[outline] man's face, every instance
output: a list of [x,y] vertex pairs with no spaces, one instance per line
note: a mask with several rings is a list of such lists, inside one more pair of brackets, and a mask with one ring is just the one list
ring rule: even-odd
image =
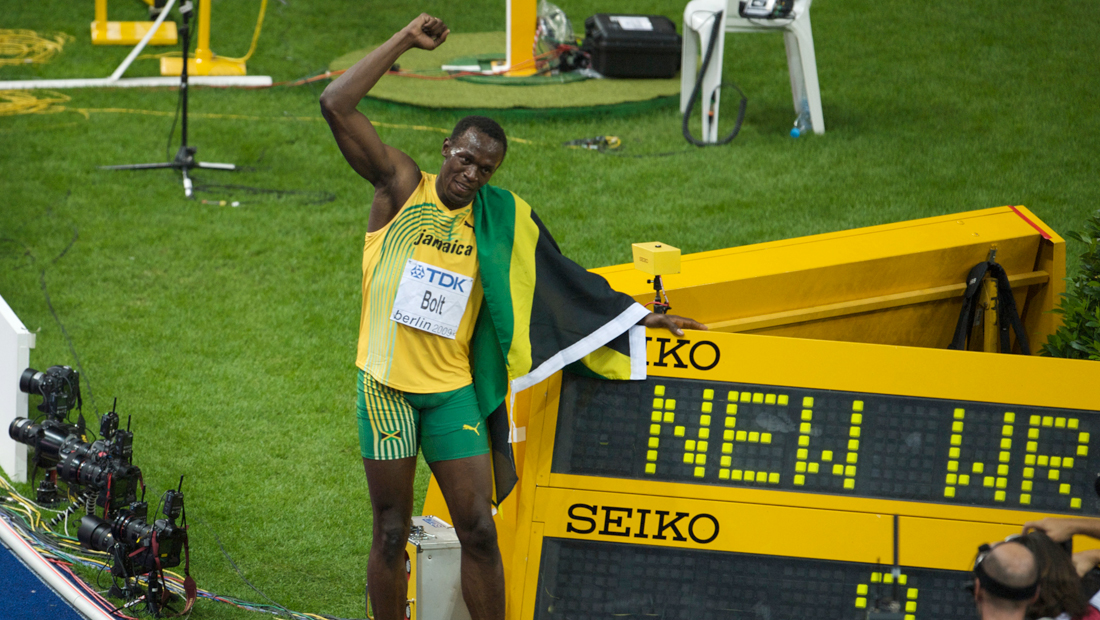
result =
[[479,189],[488,182],[503,160],[504,154],[502,144],[475,129],[471,128],[454,140],[448,138],[444,140],[442,151],[444,158],[437,183],[437,192],[444,205],[451,209],[460,208],[470,203]]

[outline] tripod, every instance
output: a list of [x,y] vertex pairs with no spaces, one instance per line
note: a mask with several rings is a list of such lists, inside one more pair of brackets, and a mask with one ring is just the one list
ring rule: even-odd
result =
[[187,59],[190,43],[190,30],[189,26],[193,3],[186,1],[179,8],[182,18],[182,25],[178,28],[183,48],[183,59],[181,71],[180,94],[182,99],[181,140],[182,144],[171,162],[140,164],[99,166],[100,169],[111,170],[143,170],[168,168],[179,169],[182,174],[182,181],[186,198],[192,198],[192,181],[188,173],[189,169],[196,168],[233,171],[238,169],[234,164],[201,162],[194,159],[196,147],[188,145],[187,135],[188,119],[188,64]]

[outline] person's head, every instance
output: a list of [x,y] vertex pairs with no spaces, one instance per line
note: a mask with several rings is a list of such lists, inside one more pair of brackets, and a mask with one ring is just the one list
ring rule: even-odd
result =
[[1023,618],[1027,608],[1038,596],[1038,570],[1034,554],[1024,545],[1014,541],[1010,541],[997,544],[988,550],[980,552],[975,564],[974,598],[982,615]]
[[1039,597],[1027,608],[1027,618],[1055,617],[1064,612],[1074,618],[1086,611],[1087,602],[1081,591],[1080,580],[1072,563],[1071,557],[1062,546],[1054,542],[1042,531],[1034,531],[1015,539],[1030,550],[1035,557],[1039,576]]
[[437,192],[444,205],[452,209],[464,206],[472,201],[477,191],[487,183],[503,162],[507,149],[507,139],[501,126],[490,118],[479,116],[467,116],[457,123],[450,137],[444,139],[442,153],[444,160],[437,182]]

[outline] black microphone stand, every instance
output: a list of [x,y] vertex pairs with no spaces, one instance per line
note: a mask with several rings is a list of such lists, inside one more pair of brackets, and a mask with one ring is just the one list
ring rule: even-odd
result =
[[233,171],[239,169],[234,164],[201,162],[194,159],[196,147],[188,145],[187,136],[188,106],[188,57],[190,45],[190,30],[189,26],[192,9],[192,3],[188,0],[179,7],[182,18],[182,23],[179,29],[183,47],[183,60],[181,68],[180,94],[182,98],[181,145],[172,162],[123,165],[99,166],[100,169],[115,170],[143,170],[168,168],[179,169],[182,174],[182,180],[186,198],[192,198],[192,181],[188,174],[189,169],[196,168]]

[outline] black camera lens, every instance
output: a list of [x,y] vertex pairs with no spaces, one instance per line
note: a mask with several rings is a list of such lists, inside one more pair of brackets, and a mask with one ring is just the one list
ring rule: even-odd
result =
[[46,420],[41,423],[32,423],[28,418],[15,418],[9,426],[9,436],[14,440],[34,448],[38,466],[49,467],[54,465],[59,461],[61,451],[66,444],[79,444],[79,438],[73,434],[73,427],[51,420]]
[[115,543],[114,538],[111,532],[111,524],[98,517],[91,515],[82,517],[78,531],[78,539],[81,544],[89,548],[99,551],[106,551],[112,547]]
[[28,367],[22,374],[19,381],[19,387],[22,392],[29,393],[41,394],[41,387],[44,373]]
[[116,527],[118,534],[118,538],[125,543],[135,545],[144,539],[148,539],[154,533],[154,527],[144,520],[145,515],[141,514],[130,514],[120,511],[121,513],[115,520]]
[[39,433],[40,425],[34,424],[30,419],[24,418],[15,418],[9,426],[9,434],[10,438],[17,442],[33,446],[35,436]]

